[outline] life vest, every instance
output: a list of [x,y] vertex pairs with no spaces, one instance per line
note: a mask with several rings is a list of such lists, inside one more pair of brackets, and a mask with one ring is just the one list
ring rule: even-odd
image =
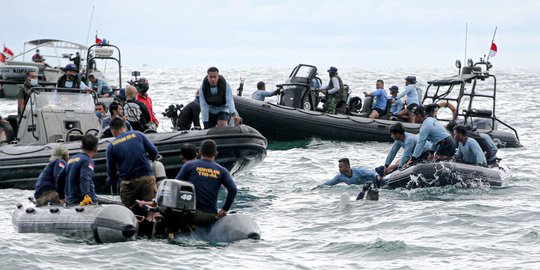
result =
[[[68,88],[70,87],[66,87],[67,76],[64,74],[58,79],[57,86],[59,88]],[[75,75],[75,79],[73,82],[73,86],[70,88],[76,88],[76,89],[80,88],[81,80],[79,76],[77,75]]]
[[346,96],[344,85],[341,78],[337,74],[335,75],[330,77],[330,81],[328,87],[329,90],[334,88],[333,81],[333,77],[337,78],[339,82],[339,90],[335,93],[333,94],[336,95],[342,101],[346,102],[347,94]]
[[218,91],[216,95],[212,94],[211,89],[211,87],[207,76],[203,81],[202,88],[203,95],[206,102],[209,105],[218,107],[226,105],[226,97],[225,97],[227,85],[226,81],[223,76],[219,75],[217,86]]

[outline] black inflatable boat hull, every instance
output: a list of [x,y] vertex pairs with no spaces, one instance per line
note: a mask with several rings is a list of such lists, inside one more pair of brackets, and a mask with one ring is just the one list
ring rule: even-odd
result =
[[[174,179],[181,167],[180,148],[183,143],[192,143],[199,146],[204,139],[212,139],[216,141],[219,153],[215,161],[229,170],[233,174],[245,171],[261,162],[266,156],[267,141],[258,131],[248,126],[239,126],[221,127],[206,130],[147,134],[148,138],[155,144],[158,149],[159,154],[163,156],[162,162],[165,167],[168,178]],[[34,189],[38,175],[49,162],[51,151],[55,144],[45,145],[8,145],[0,147],[0,188]],[[110,189],[106,183],[106,148],[114,138],[108,138],[99,140],[98,153],[93,157],[95,164],[95,176],[94,181],[97,193],[110,193]],[[70,155],[80,152],[80,141],[63,143],[68,149]]]
[[389,175],[384,177],[383,182],[383,187],[388,189],[403,188],[411,189],[416,188],[431,187],[453,185],[461,187],[474,187],[480,185],[500,186],[511,177],[511,172],[509,168],[503,164],[491,168],[460,163],[449,161],[443,161],[439,162],[427,162],[414,165],[403,170],[396,171]]
[[[286,141],[308,139],[314,137],[330,140],[341,141],[369,141],[392,142],[389,132],[391,126],[397,122],[393,121],[380,119],[373,120],[366,117],[328,114],[316,111],[303,110],[254,100],[248,98],[235,96],[235,105],[237,110],[243,119],[243,123],[253,127],[257,130],[270,141]],[[492,138],[496,138],[500,140],[503,147],[521,147],[521,145],[513,133],[495,130],[488,133]],[[403,123],[406,131],[415,134],[419,132],[420,124]]]

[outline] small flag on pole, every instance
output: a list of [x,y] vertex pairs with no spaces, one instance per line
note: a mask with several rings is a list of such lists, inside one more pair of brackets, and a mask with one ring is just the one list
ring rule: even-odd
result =
[[97,37],[97,36],[96,34],[95,43],[97,44],[101,44],[102,42],[102,40],[101,39]]
[[492,42],[489,54],[489,57],[494,57],[496,55],[497,51],[497,47],[495,43],[493,42]]
[[6,59],[3,53],[0,53],[0,65],[4,65],[6,63]]
[[14,56],[14,55],[13,51],[6,47],[5,46],[4,44],[3,52],[4,56],[6,56],[8,58],[13,58]]

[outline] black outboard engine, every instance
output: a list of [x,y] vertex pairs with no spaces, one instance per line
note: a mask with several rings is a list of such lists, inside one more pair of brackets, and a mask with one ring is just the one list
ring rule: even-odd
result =
[[192,183],[185,181],[169,179],[166,179],[161,181],[157,191],[156,202],[163,217],[162,224],[167,233],[175,233],[179,230],[189,230],[189,222],[196,209],[196,198],[194,185]]

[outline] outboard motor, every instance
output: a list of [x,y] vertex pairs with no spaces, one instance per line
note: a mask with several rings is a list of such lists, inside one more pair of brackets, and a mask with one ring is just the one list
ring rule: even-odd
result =
[[160,224],[156,226],[156,234],[163,235],[174,234],[179,231],[187,231],[191,230],[189,222],[196,209],[196,198],[194,185],[189,182],[178,180],[166,179],[161,181],[157,192],[156,201],[159,211],[163,217],[160,221]]

